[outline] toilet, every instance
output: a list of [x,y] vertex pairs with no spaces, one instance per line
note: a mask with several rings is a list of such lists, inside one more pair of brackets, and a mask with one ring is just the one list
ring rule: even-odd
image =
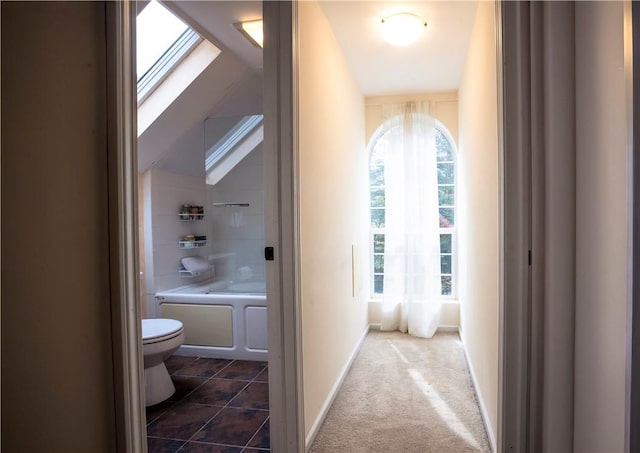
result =
[[157,404],[169,398],[176,390],[164,363],[184,342],[183,324],[178,320],[159,318],[157,319],[142,319],[142,326],[145,388],[145,405],[149,406]]

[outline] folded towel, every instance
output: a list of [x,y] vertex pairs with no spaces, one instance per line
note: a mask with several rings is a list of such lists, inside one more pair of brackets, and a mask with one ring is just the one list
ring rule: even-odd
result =
[[210,269],[209,263],[203,258],[199,256],[191,256],[181,259],[182,264],[187,271],[194,273],[206,271]]

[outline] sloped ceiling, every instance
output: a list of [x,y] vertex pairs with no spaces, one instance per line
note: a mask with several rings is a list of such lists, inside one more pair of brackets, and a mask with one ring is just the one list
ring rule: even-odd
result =
[[242,86],[258,76],[250,69],[234,56],[228,53],[223,53],[178,97],[138,139],[138,163],[139,171],[143,172],[168,154],[182,150],[175,150],[175,145],[181,141],[185,135],[191,132],[194,128],[201,127],[204,121],[220,102],[229,102],[234,93],[242,93]]
[[233,24],[262,18],[262,1],[183,1],[166,2],[172,10],[182,17],[200,33],[218,47],[234,54],[250,68],[258,70],[262,68],[262,50],[249,43],[245,37],[235,28]]
[[262,113],[261,77],[251,71],[245,73],[243,78],[235,83],[206,115],[204,120],[194,122],[191,128],[181,136],[177,137],[157,158],[153,163],[159,168],[174,172],[196,176],[204,176],[204,158],[207,142],[211,145],[212,138],[205,139],[205,131],[207,122],[218,121],[225,123],[225,118],[230,118],[229,127],[233,126],[239,118],[246,115]]
[[[204,122],[208,117],[246,115],[262,112],[262,52],[246,40],[234,27],[233,23],[251,18],[261,18],[261,2],[164,2],[165,5],[210,41],[222,50],[222,54],[208,66],[138,139],[138,171],[142,173],[154,165],[182,173],[196,175],[202,174],[204,162],[202,141]],[[197,23],[192,17],[198,17]]]

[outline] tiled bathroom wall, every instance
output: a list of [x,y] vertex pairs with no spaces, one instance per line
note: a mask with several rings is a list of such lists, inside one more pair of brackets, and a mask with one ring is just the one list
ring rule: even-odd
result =
[[[215,186],[207,185],[207,208],[209,216],[209,229],[207,233],[211,241],[211,250],[213,254],[233,254],[219,260],[224,261],[216,265],[216,277],[236,281],[243,278],[264,279],[264,210],[263,187],[262,145],[259,145],[221,180]],[[213,203],[248,203],[249,207],[214,207]]]
[[[155,292],[167,290],[208,279],[207,275],[191,278],[179,275],[180,260],[187,256],[199,255],[207,258],[207,248],[180,249],[178,243],[183,236],[188,234],[207,235],[207,224],[206,217],[211,211],[206,204],[204,176],[198,177],[170,172],[153,167],[145,173],[143,182],[144,186],[143,204],[145,223],[145,242],[152,247],[145,247],[147,298],[149,302],[149,316],[156,316],[153,302]],[[181,221],[178,215],[180,208],[184,204],[205,206],[205,219],[196,221]]]
[[[162,169],[152,168],[145,173],[142,179],[143,201],[140,207],[143,211],[145,251],[145,278],[148,306],[147,316],[156,318],[155,293],[195,283],[206,282],[211,276],[204,274],[198,277],[185,277],[179,273],[180,261],[183,257],[198,255],[209,259],[213,264],[213,276],[215,280],[236,281],[247,279],[264,280],[264,227],[262,146],[259,145],[214,186],[206,185],[204,175],[200,177],[170,172]],[[180,220],[178,213],[183,204],[205,206],[205,220],[185,222]],[[177,243],[186,234],[207,235],[207,248],[181,249]],[[248,203],[249,207],[214,207],[213,203]]]

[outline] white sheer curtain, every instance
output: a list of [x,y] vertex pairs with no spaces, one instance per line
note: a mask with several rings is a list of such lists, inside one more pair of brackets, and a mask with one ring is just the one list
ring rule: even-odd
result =
[[399,330],[415,336],[430,338],[434,334],[439,323],[441,301],[439,222],[435,131],[435,120],[426,114],[424,104],[412,102],[399,105],[384,105],[383,110],[384,117],[383,146],[385,180],[385,236],[382,330]]

